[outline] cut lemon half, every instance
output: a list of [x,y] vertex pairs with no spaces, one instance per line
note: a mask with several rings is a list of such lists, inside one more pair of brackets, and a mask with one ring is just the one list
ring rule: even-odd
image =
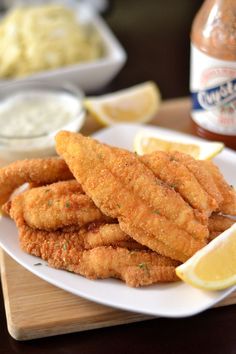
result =
[[145,82],[145,83],[113,93],[96,97],[92,97],[85,99],[84,104],[90,114],[97,120],[104,125],[110,125],[118,123],[131,122],[148,122],[157,112],[160,105],[160,93],[158,88],[154,82]]
[[236,284],[236,222],[234,225],[208,244],[183,264],[176,268],[176,274],[185,282],[195,287],[196,287],[208,290],[221,290]]
[[165,137],[165,133],[150,130],[142,130],[138,132],[134,139],[134,149],[137,154],[142,155],[151,153],[158,150],[165,151],[179,151],[190,155],[196,159],[203,160],[212,158],[221,152],[224,148],[224,144],[220,142],[206,142],[194,139],[189,136],[174,136],[174,133],[172,133],[173,137]]

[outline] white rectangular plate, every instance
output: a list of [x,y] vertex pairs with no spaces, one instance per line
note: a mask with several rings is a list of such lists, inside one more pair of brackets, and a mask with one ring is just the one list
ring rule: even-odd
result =
[[[14,223],[10,219],[3,217],[0,222],[0,246],[13,258],[24,267],[41,278],[56,286],[74,294],[99,303],[117,308],[156,316],[173,317],[184,317],[193,315],[208,309],[234,291],[236,287],[232,287],[226,290],[213,292],[200,290],[192,287],[182,282],[166,284],[159,284],[137,289],[126,286],[123,282],[114,279],[100,280],[93,281],[71,273],[66,271],[58,270],[48,267],[46,262],[40,260],[36,257],[28,255],[20,250],[18,242],[17,230]],[[101,130],[93,136],[101,141],[116,146],[131,149],[134,136],[141,128],[146,129],[146,128],[156,130],[163,133],[163,137],[175,139],[175,136],[183,136],[183,134],[161,128],[157,128],[145,126],[129,124],[123,124]],[[215,158],[215,162],[220,167],[229,183],[234,184],[233,178],[235,171],[236,153],[228,149],[224,149],[222,153]],[[40,266],[34,266],[39,262],[43,264]],[[193,141],[199,139],[193,137]]]

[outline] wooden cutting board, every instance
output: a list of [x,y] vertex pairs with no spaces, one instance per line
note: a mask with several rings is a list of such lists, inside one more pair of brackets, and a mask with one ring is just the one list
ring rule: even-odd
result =
[[133,322],[151,318],[140,314],[118,310],[92,302],[66,292],[44,281],[22,267],[3,251],[1,249],[0,256],[1,278],[4,298],[8,330],[12,337],[18,340],[24,340],[80,331],[109,326]]
[[[42,280],[25,269],[18,264],[4,252],[0,251],[0,265],[3,294],[5,305],[8,329],[11,336],[18,340],[24,340],[80,331],[122,324],[151,319],[154,317],[118,310],[91,302],[79,297],[66,292]],[[152,123],[161,126],[178,130],[184,132],[191,133],[191,125],[189,117],[190,102],[189,99],[178,99],[164,102],[161,110]],[[84,128],[83,133],[88,134],[100,127],[89,118]],[[220,306],[236,304],[236,293],[234,293],[217,305]]]
[[[6,314],[8,330],[12,337],[18,340],[26,340],[45,337],[62,334],[76,332],[117,325],[130,323],[155,318],[150,316],[124,311],[101,305],[95,303],[66,292],[44,281],[25,269],[16,262],[2,250],[0,248],[0,261],[2,285]],[[233,293],[216,306],[224,306],[236,303],[236,293]]]

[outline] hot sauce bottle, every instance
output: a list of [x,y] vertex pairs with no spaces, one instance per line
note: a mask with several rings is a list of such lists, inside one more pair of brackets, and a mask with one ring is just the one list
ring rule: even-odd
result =
[[222,141],[229,147],[236,149],[236,0],[205,0],[193,22],[191,34],[191,57],[190,88],[192,96],[192,110],[191,114],[197,134],[206,139]]

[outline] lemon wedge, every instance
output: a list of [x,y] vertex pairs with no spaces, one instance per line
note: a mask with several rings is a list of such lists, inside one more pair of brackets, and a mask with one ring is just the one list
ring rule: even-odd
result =
[[183,264],[176,268],[176,274],[185,282],[193,286],[207,290],[221,290],[236,284],[236,222],[227,230],[208,244]]
[[157,112],[160,105],[160,93],[158,88],[154,82],[149,81],[117,92],[96,97],[92,97],[85,99],[84,104],[90,114],[97,120],[104,125],[110,125],[118,123],[131,122],[148,122]]
[[224,144],[220,142],[206,142],[194,139],[190,137],[181,136],[165,137],[165,133],[151,130],[142,130],[137,133],[134,139],[134,149],[137,154],[142,155],[151,153],[158,150],[165,151],[179,151],[190,155],[196,159],[203,160],[212,158],[221,152],[224,148]]

